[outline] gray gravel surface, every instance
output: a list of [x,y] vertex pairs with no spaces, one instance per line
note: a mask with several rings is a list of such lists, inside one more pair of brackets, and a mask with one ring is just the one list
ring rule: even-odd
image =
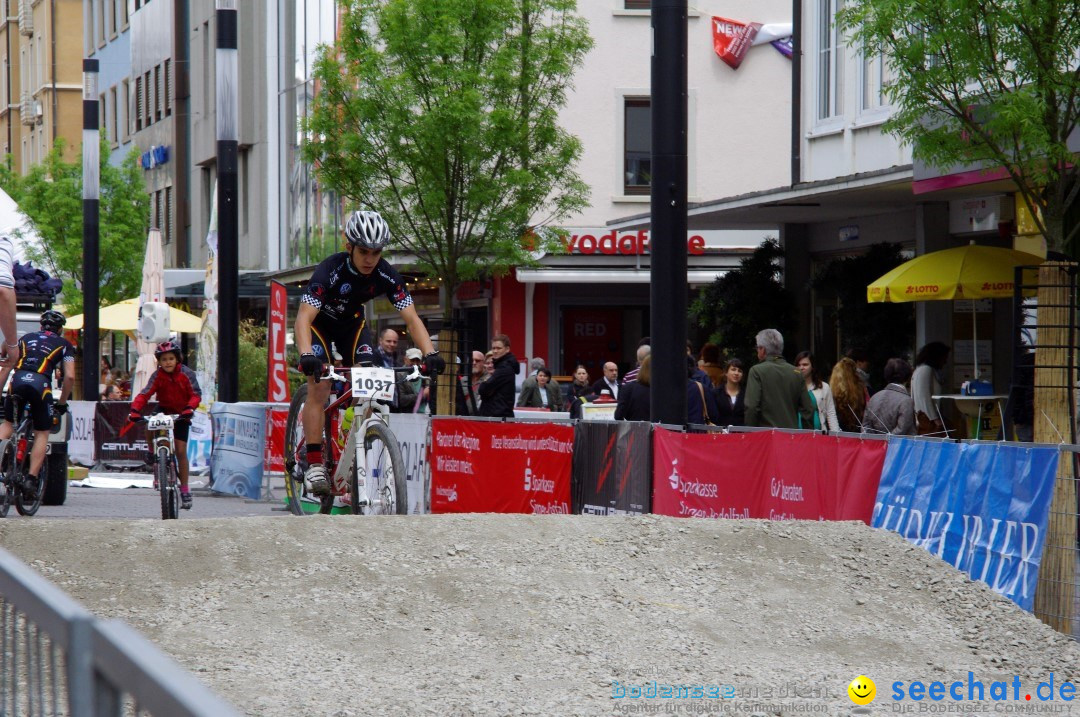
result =
[[[97,614],[127,620],[228,700],[250,715],[598,715],[636,713],[851,714],[846,685],[860,673],[876,681],[879,697],[870,709],[876,714],[892,713],[889,687],[894,680],[966,680],[969,669],[985,684],[1019,675],[1028,691],[1055,672],[1058,680],[1080,678],[1080,647],[1006,600],[893,534],[850,523],[679,520],[655,516],[631,517],[466,515],[395,518],[314,517],[285,519],[266,517],[174,521],[0,520],[0,542]],[[655,683],[734,687],[732,699],[633,700],[612,698],[620,689]]]

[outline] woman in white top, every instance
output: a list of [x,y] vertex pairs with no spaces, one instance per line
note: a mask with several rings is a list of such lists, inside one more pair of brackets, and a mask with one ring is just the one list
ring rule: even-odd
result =
[[808,351],[802,351],[796,357],[796,367],[804,377],[807,389],[814,400],[816,408],[814,416],[814,424],[811,428],[833,432],[841,429],[837,418],[834,399],[829,384],[822,381],[819,370],[815,364],[812,354]]
[[916,366],[911,378],[911,393],[914,403],[916,427],[919,435],[944,435],[944,424],[937,407],[931,397],[942,393],[941,374],[947,362],[950,351],[949,347],[941,342],[932,342],[925,345],[918,353],[915,360]]

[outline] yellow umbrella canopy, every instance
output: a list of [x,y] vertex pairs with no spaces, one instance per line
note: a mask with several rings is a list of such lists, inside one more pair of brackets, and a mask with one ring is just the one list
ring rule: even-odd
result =
[[1041,264],[1045,260],[1037,256],[1012,249],[972,244],[929,253],[914,258],[888,272],[867,286],[867,299],[869,303],[960,299],[1009,298],[1014,294],[1014,267]]
[[[132,332],[137,330],[140,299],[133,298],[99,309],[99,328],[105,330]],[[170,306],[170,330],[179,333],[199,333],[201,329],[202,318]],[[65,325],[65,330],[78,330],[82,328],[84,316],[81,314],[68,319]]]

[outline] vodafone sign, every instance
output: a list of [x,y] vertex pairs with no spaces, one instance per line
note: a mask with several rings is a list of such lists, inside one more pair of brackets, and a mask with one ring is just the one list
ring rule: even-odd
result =
[[[634,233],[620,233],[615,231],[588,233],[588,230],[576,230],[579,232],[559,236],[567,253],[586,255],[598,254],[613,255],[642,255],[649,254],[650,239],[648,230],[640,230]],[[700,234],[687,234],[687,250],[689,255],[704,255],[706,248],[706,238]]]

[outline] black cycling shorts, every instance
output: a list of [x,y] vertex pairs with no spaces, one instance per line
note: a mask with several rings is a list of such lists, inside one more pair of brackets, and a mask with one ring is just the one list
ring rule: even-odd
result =
[[4,416],[7,421],[15,423],[15,401],[16,397],[24,402],[28,408],[32,417],[32,423],[35,431],[44,431],[51,430],[52,424],[51,403],[52,405],[51,384],[47,376],[27,371],[16,370],[12,378],[9,395],[5,401]]
[[319,314],[312,325],[312,352],[326,363],[333,365],[334,361],[330,348],[332,343],[340,355],[344,366],[351,366],[374,363],[371,331],[366,326],[366,320],[361,320],[356,324],[325,319]]
[[174,441],[180,441],[187,442],[189,435],[191,425],[190,421],[177,419],[174,423],[173,430]]

